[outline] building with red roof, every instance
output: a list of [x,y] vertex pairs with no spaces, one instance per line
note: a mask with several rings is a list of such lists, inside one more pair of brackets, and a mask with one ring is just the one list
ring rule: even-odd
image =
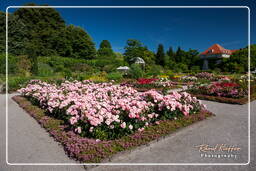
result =
[[204,60],[203,66],[203,70],[205,70],[209,69],[208,64],[208,63],[210,59],[214,59],[216,60],[217,58],[217,62],[221,62],[221,59],[224,58],[229,58],[231,54],[237,51],[238,50],[229,50],[224,48],[218,44],[215,44],[213,45],[199,55],[202,60]]

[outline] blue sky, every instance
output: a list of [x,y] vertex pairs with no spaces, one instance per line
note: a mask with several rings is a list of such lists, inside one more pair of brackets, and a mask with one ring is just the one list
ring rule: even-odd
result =
[[[183,49],[187,50],[190,48],[199,50],[201,52],[213,44],[218,43],[228,49],[238,49],[247,46],[248,38],[248,10],[245,8],[228,8],[216,9],[211,8],[205,9],[176,9],[172,8],[168,9],[159,9],[152,8],[148,9],[57,9],[61,14],[67,24],[72,24],[83,27],[91,36],[98,47],[100,42],[105,39],[110,41],[114,50],[122,53],[127,39],[131,38],[140,40],[143,43],[151,50],[155,51],[159,43],[162,43],[166,50],[170,45],[175,49],[179,46]],[[204,5],[245,5],[250,7],[252,13],[251,34],[251,38],[256,37],[254,32],[255,24],[253,21],[255,14],[255,3],[250,3],[253,1],[225,0],[206,1],[207,3],[201,0],[153,1],[149,0],[145,1],[141,0],[135,1],[96,1],[65,1],[36,0],[32,1],[38,4],[61,5],[65,6],[68,5],[146,5]],[[4,1],[0,6],[0,10],[4,10],[8,5],[22,5],[28,2],[23,0],[15,1]],[[250,43],[256,43],[252,38]]]

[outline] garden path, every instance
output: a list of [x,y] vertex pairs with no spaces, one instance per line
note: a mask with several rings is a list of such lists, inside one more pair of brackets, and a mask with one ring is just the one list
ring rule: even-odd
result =
[[[9,108],[8,117],[8,162],[11,163],[74,163],[74,161],[70,159],[66,156],[64,151],[62,147],[55,142],[43,128],[30,116],[17,105],[11,98],[13,95],[9,95],[8,104]],[[0,158],[0,171],[10,171],[8,170],[17,171],[43,171],[54,170],[67,171],[71,170],[84,171],[83,166],[40,166],[42,167],[34,166],[8,166],[5,161],[5,147],[6,143],[5,132],[5,125],[6,117],[5,108],[6,110],[5,94],[0,94],[0,111],[1,115],[0,124],[0,147],[1,151]]]
[[[153,143],[148,146],[141,149],[135,150],[129,153],[115,157],[111,161],[111,163],[186,163],[241,163],[247,163],[248,159],[248,104],[244,105],[234,105],[214,102],[206,101],[201,101],[207,105],[209,110],[215,113],[217,117],[213,117],[201,122],[194,124],[175,133],[156,143]],[[196,146],[201,144],[208,144],[212,146],[219,144],[235,145],[241,148],[241,150],[232,154],[237,154],[237,159],[231,158],[205,158],[200,156],[200,152]],[[204,170],[201,165],[197,167],[193,166],[117,166],[99,166],[92,169],[93,171],[102,170],[134,170],[170,170],[174,171],[177,170],[181,171],[186,170]],[[255,140],[255,127],[251,127],[251,135],[254,139],[251,142],[251,164],[248,166],[206,166],[208,170],[218,170],[222,167],[221,170],[242,170],[249,171],[256,170],[255,163],[255,149],[256,145]],[[256,109],[256,101],[251,103],[251,123],[255,123]],[[217,152],[214,154],[222,154]]]
[[[216,116],[182,129],[160,141],[127,153],[114,157],[111,162],[115,163],[119,162],[124,163],[148,163],[152,162],[156,163],[181,162],[185,163],[198,162],[228,162],[233,163],[235,162],[246,163],[248,159],[248,152],[247,119],[248,105],[233,105],[206,101],[202,101],[207,105],[209,110],[217,114]],[[63,150],[48,134],[45,130],[40,127],[38,123],[21,109],[15,102],[11,100],[9,95],[8,105],[9,105],[8,123],[9,133],[9,162],[13,163],[16,162],[32,163],[37,162],[53,162],[70,163],[74,162],[65,155]],[[0,94],[0,110],[1,108],[0,131],[1,135],[0,140],[0,146],[1,150],[0,159],[0,170],[7,171],[11,170],[18,171],[22,170],[26,171],[33,170],[39,171],[42,170],[59,170],[63,171],[74,170],[84,170],[82,166],[8,166],[5,162],[5,95]],[[203,167],[209,170],[232,170],[241,170],[250,171],[254,169],[252,164],[248,166],[197,166],[199,167],[191,166],[99,166],[91,169],[94,170],[178,170],[203,170]],[[237,159],[224,159],[202,158],[195,145],[207,144],[211,145],[220,144],[236,145],[242,149],[237,153]],[[251,126],[251,132],[253,139],[251,142],[251,163],[255,162],[255,149],[256,145],[255,137],[256,129]],[[251,123],[256,123],[256,101],[251,103]]]

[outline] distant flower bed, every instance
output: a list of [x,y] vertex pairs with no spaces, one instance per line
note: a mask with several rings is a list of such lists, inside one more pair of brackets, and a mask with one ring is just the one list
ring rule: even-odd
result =
[[139,92],[131,87],[117,85],[113,85],[110,83],[102,83],[98,84],[88,81],[78,82],[80,81],[75,81],[71,82],[67,81],[60,85],[50,84],[36,80],[32,80],[26,87],[19,90],[22,96],[26,97],[34,104],[38,105],[48,113],[48,115],[62,120],[68,125],[70,130],[79,135],[85,137],[89,137],[102,140],[107,139],[114,139],[134,133],[136,131],[142,131],[150,125],[158,124],[161,120],[170,120],[187,116],[192,115],[197,113],[205,108],[196,98],[185,92],[181,93],[174,92],[167,95],[164,95],[154,90],[152,90],[145,92]]
[[198,73],[194,76],[197,77],[199,79],[206,79],[211,80],[215,80],[214,74],[206,72],[200,72],[202,73]]
[[224,97],[237,98],[241,98],[246,96],[247,94],[247,90],[242,88],[239,84],[230,82],[212,82],[209,84],[196,84],[189,88],[189,92],[195,93],[196,94],[200,94],[214,96]]
[[197,77],[193,76],[184,76],[180,78],[182,80],[180,81],[189,82],[194,82],[198,80]]

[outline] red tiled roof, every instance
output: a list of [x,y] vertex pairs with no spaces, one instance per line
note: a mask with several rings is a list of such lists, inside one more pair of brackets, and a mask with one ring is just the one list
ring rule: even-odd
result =
[[209,48],[200,54],[201,55],[216,54],[228,54],[230,55],[236,51],[238,50],[229,50],[224,48],[218,44],[215,44],[213,45]]

